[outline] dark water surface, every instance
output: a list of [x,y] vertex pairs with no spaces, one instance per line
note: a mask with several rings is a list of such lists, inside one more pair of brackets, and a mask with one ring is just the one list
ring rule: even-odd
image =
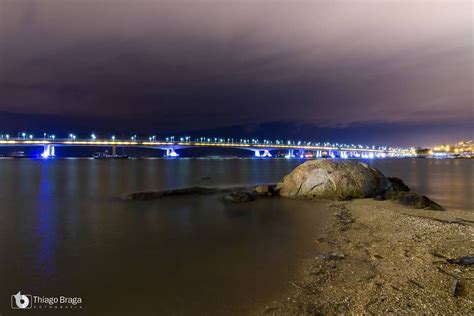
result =
[[[19,292],[44,296],[79,296],[83,298],[82,310],[69,310],[67,314],[107,315],[196,314],[241,314],[249,312],[273,299],[280,298],[295,274],[300,260],[313,254],[315,237],[327,219],[326,204],[306,201],[268,199],[240,205],[223,203],[218,196],[188,196],[141,202],[121,201],[117,197],[125,192],[199,185],[205,186],[236,185],[276,182],[301,162],[296,160],[256,160],[252,159],[208,160],[203,159],[102,161],[78,159],[68,159],[47,161],[1,159],[0,167],[0,315],[10,315],[10,295]],[[388,175],[400,176],[414,189],[431,197],[450,209],[473,210],[472,161],[407,159],[403,160],[381,160],[372,163]],[[55,311],[32,310],[23,314],[59,314]]]

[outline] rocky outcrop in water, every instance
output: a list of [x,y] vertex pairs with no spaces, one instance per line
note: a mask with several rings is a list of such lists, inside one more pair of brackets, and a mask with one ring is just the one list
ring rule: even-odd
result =
[[249,202],[255,200],[256,194],[250,192],[251,187],[225,187],[221,188],[217,187],[216,188],[202,187],[189,187],[187,188],[182,188],[166,190],[126,193],[121,196],[121,200],[137,201],[157,199],[171,196],[194,195],[202,195],[215,194],[230,193],[224,197],[224,201],[239,202]]
[[276,188],[280,195],[284,197],[299,198],[324,199],[336,199],[345,200],[355,198],[359,198],[374,197],[383,193],[391,187],[390,181],[378,170],[360,162],[336,160],[313,160],[304,163],[296,168],[279,183]]
[[126,193],[121,196],[121,200],[148,200],[160,198],[168,196],[182,195],[199,194],[211,194],[225,191],[222,189],[217,188],[195,187],[187,187],[189,188],[184,188],[168,190],[154,191],[142,192]]

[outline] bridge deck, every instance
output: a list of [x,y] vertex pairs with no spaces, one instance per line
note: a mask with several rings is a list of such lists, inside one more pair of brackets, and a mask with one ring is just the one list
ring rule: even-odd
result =
[[397,154],[403,153],[407,154],[413,151],[410,149],[398,149],[390,148],[382,149],[374,148],[346,147],[311,145],[266,144],[256,143],[252,144],[248,143],[208,142],[176,142],[154,141],[105,140],[68,140],[64,139],[52,140],[35,139],[31,140],[14,140],[0,140],[0,146],[45,146],[49,145],[56,146],[86,146],[137,147],[162,148],[160,149],[172,148],[176,149],[202,147],[215,147],[232,148],[254,150],[319,150],[328,151],[333,150],[355,152],[390,153]]

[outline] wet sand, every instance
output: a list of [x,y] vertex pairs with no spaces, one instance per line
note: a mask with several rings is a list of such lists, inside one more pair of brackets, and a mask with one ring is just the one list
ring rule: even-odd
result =
[[[462,211],[438,212],[412,209],[389,201],[375,201],[371,199],[363,199],[346,202],[332,202],[331,207],[333,219],[326,229],[324,236],[314,241],[315,255],[303,263],[298,277],[288,285],[288,295],[284,299],[270,303],[260,309],[256,314],[277,315],[307,315],[345,313],[368,313],[372,314],[391,313],[474,314],[474,267],[446,263],[445,258],[459,257],[474,253],[474,213]],[[460,283],[459,294],[455,297],[452,293],[453,282],[456,278]]]

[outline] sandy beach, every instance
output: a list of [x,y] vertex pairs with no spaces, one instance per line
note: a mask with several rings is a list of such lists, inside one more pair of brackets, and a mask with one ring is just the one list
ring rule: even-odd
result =
[[[391,201],[376,201],[372,199],[360,199],[356,200],[331,203],[332,221],[324,232],[324,236],[314,241],[315,256],[302,263],[300,274],[289,286],[289,293],[284,300],[272,302],[257,313],[269,315],[307,315],[349,313],[366,313],[370,314],[393,313],[474,314],[474,266],[448,264],[445,258],[454,258],[474,253],[474,212],[452,211],[440,212],[415,209],[403,206]],[[458,292],[454,296],[453,281],[459,280]]]

